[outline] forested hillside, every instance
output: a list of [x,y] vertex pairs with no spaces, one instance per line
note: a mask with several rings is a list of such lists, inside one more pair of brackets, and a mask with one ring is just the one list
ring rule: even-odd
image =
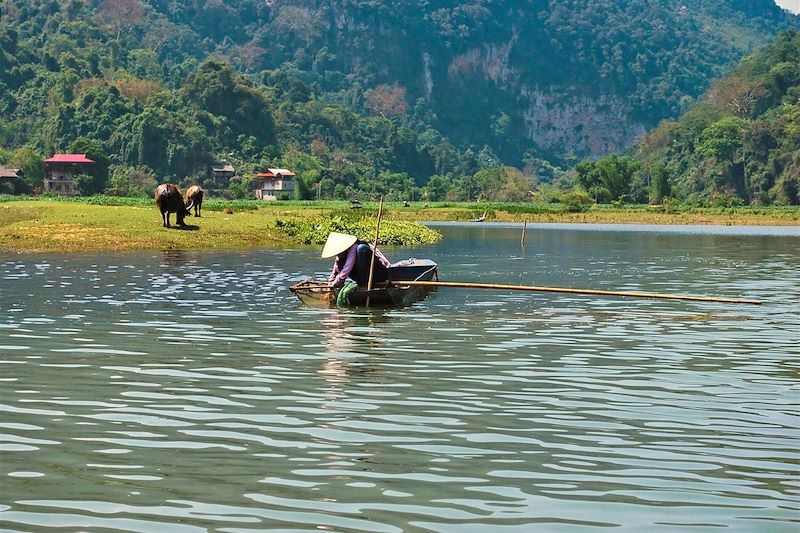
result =
[[800,32],[791,31],[780,34],[774,44],[743,60],[731,75],[718,80],[713,84],[703,100],[677,121],[666,121],[647,135],[636,151],[645,173],[653,182],[652,199],[659,202],[668,195],[683,200],[701,201],[711,198],[728,198],[735,202],[762,204],[800,204]]
[[799,18],[777,8],[771,0],[500,0],[387,2],[383,0],[0,0],[0,164],[25,167],[28,190],[40,183],[43,170],[39,161],[57,151],[84,151],[101,163],[80,184],[83,193],[141,194],[162,180],[203,180],[211,163],[226,160],[237,166],[240,175],[225,193],[248,197],[247,175],[266,166],[287,166],[299,173],[301,196],[344,197],[373,190],[402,198],[423,192],[428,199],[488,197],[492,182],[503,184],[502,198],[523,199],[536,180],[546,182],[585,155],[595,157],[632,146],[635,138],[665,118],[676,117],[745,54],[769,42],[782,29],[799,26]]

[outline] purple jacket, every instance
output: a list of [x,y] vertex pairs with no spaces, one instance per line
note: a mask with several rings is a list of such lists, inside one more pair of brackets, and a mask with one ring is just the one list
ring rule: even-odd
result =
[[[342,284],[352,270],[356,263],[357,256],[356,252],[358,245],[363,243],[356,242],[348,249],[346,259],[344,265],[340,269],[339,260],[342,254],[337,255],[331,272],[327,281],[335,286]],[[374,245],[369,244],[370,248],[375,251],[375,258],[384,266],[388,268],[391,264],[389,260],[383,255],[379,249],[375,249]]]

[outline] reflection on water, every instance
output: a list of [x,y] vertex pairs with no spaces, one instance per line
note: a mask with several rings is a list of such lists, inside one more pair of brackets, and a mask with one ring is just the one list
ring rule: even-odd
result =
[[764,300],[762,307],[444,289],[410,307],[392,310],[346,310],[303,307],[286,289],[294,281],[323,275],[330,266],[314,250],[65,256],[0,256],[0,528],[9,530],[248,531],[255,529],[366,531],[436,530],[649,531],[797,531],[800,505],[797,335],[800,330],[800,262],[796,237],[527,228],[526,249],[521,251],[519,226],[443,226],[445,241],[410,254],[437,259],[443,279],[750,297]]
[[351,376],[356,376],[376,378],[376,373],[380,371],[380,365],[374,354],[379,353],[385,348],[386,343],[382,336],[381,326],[389,320],[388,314],[382,311],[358,310],[326,310],[325,315],[321,317],[319,323],[322,336],[322,351],[317,353],[325,358],[324,363],[319,372],[330,386],[348,383]]

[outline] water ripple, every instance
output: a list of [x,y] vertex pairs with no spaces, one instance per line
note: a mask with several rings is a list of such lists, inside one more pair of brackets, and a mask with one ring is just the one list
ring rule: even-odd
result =
[[3,354],[0,403],[0,530],[249,531],[255,529],[369,531],[532,531],[708,531],[712,530],[796,532],[800,520],[800,431],[797,333],[800,329],[800,267],[795,238],[553,230],[533,232],[523,255],[515,227],[462,229],[448,226],[444,243],[412,254],[438,258],[444,278],[637,290],[753,296],[765,302],[759,307],[441,289],[408,309],[344,310],[302,307],[285,288],[290,282],[326,271],[313,250],[82,256],[4,257],[0,262],[0,350]]

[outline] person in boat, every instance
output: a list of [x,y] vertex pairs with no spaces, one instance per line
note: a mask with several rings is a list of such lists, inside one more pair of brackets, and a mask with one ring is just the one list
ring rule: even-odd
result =
[[342,286],[348,277],[355,281],[360,287],[368,286],[369,275],[373,252],[375,256],[373,276],[373,283],[387,281],[388,269],[391,263],[380,251],[372,245],[359,240],[356,236],[331,231],[320,257],[325,258],[335,257],[333,268],[329,276],[328,281],[331,286]]

